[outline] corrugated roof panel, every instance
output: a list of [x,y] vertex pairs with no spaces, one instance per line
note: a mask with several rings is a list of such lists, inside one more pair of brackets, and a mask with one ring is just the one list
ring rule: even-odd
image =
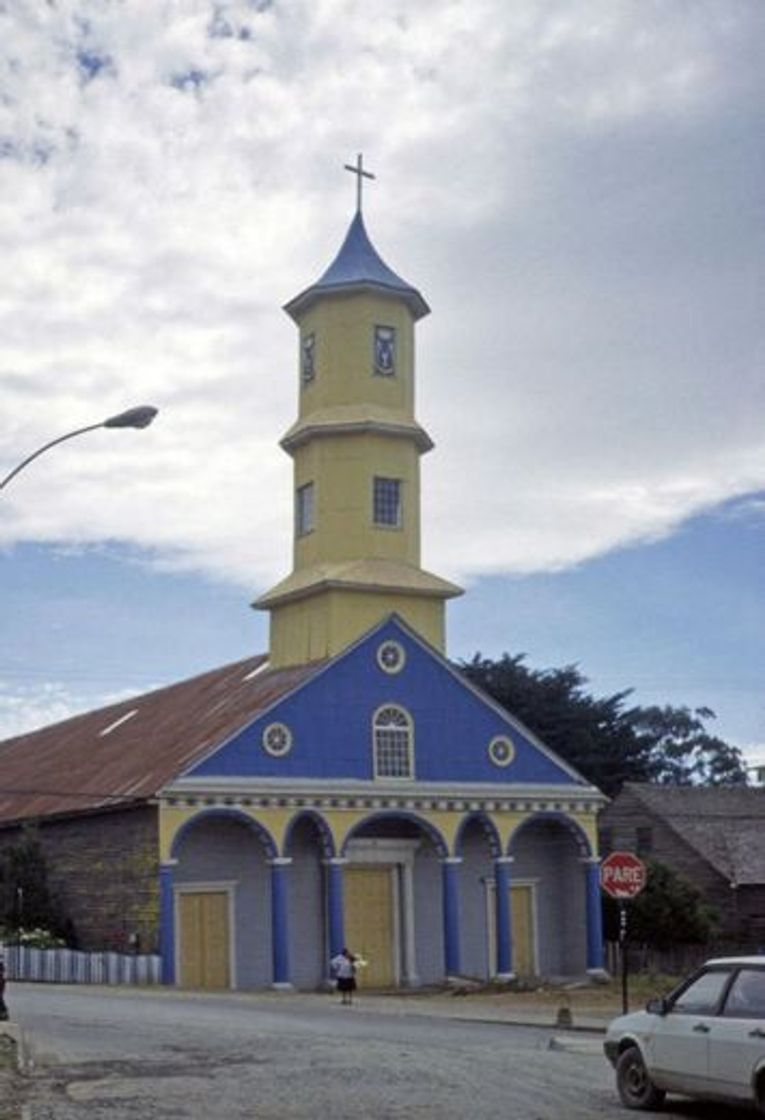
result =
[[268,661],[265,655],[245,659],[179,683],[7,740],[0,744],[0,822],[85,811],[150,798],[167,783],[279,699],[313,675],[321,663],[253,673]]
[[99,736],[103,737],[111,733],[119,727],[137,714],[138,709],[132,709],[121,716],[99,732]]

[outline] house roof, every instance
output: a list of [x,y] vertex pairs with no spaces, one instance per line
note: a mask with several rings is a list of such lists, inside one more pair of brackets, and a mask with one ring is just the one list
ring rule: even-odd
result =
[[624,788],[635,796],[646,808],[659,817],[734,886],[765,884],[765,789],[744,786],[708,787],[680,786],[656,786],[627,783]]
[[163,786],[317,671],[321,662],[270,671],[266,655],[259,655],[43,728],[0,743],[0,823],[116,807],[150,799]]

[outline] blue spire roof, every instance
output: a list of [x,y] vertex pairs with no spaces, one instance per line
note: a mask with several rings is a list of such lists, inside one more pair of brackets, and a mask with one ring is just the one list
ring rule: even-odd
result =
[[361,212],[357,210],[338,254],[319,280],[285,305],[285,310],[295,319],[317,298],[324,294],[356,290],[382,290],[399,296],[406,302],[416,320],[429,313],[429,307],[419,292],[389,268],[379,255],[369,239]]

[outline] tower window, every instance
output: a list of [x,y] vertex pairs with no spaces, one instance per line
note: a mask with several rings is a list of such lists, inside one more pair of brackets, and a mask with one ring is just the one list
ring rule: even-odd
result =
[[400,527],[402,523],[402,480],[375,476],[373,486],[373,520],[376,525],[391,527]]
[[314,380],[315,376],[315,334],[311,333],[302,338],[301,343],[301,380],[304,385],[308,384]]
[[376,778],[408,779],[414,777],[413,754],[413,730],[411,716],[403,709],[394,705],[386,705],[376,711],[373,722],[374,748],[374,770]]
[[311,482],[298,488],[296,492],[296,535],[301,536],[313,531],[315,527],[315,505],[314,484]]
[[394,328],[390,326],[376,325],[374,329],[374,373],[379,376],[394,376],[396,372],[396,333]]

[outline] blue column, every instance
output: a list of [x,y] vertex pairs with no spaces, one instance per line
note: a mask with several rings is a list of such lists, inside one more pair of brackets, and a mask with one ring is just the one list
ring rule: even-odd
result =
[[444,943],[444,964],[446,977],[457,977],[460,973],[459,914],[458,868],[462,860],[458,857],[447,857],[442,860],[443,929]]
[[170,861],[160,865],[159,874],[159,942],[161,961],[161,983],[170,985],[175,983],[175,919],[174,896],[174,870],[177,861]]
[[600,864],[597,858],[586,859],[587,923],[587,972],[603,973],[604,968],[604,952],[602,922],[602,913],[600,879]]
[[289,858],[275,858],[270,861],[271,873],[272,948],[273,978],[273,988],[291,988],[289,968],[289,937],[287,879],[286,869],[293,861]]
[[496,961],[496,975],[498,980],[509,980],[513,978],[512,963],[512,933],[509,865],[513,862],[512,857],[502,857],[496,859],[494,863],[495,891],[495,903]]
[[327,921],[329,958],[332,958],[341,952],[344,946],[344,896],[343,867],[346,859],[334,857],[326,861],[327,873]]

